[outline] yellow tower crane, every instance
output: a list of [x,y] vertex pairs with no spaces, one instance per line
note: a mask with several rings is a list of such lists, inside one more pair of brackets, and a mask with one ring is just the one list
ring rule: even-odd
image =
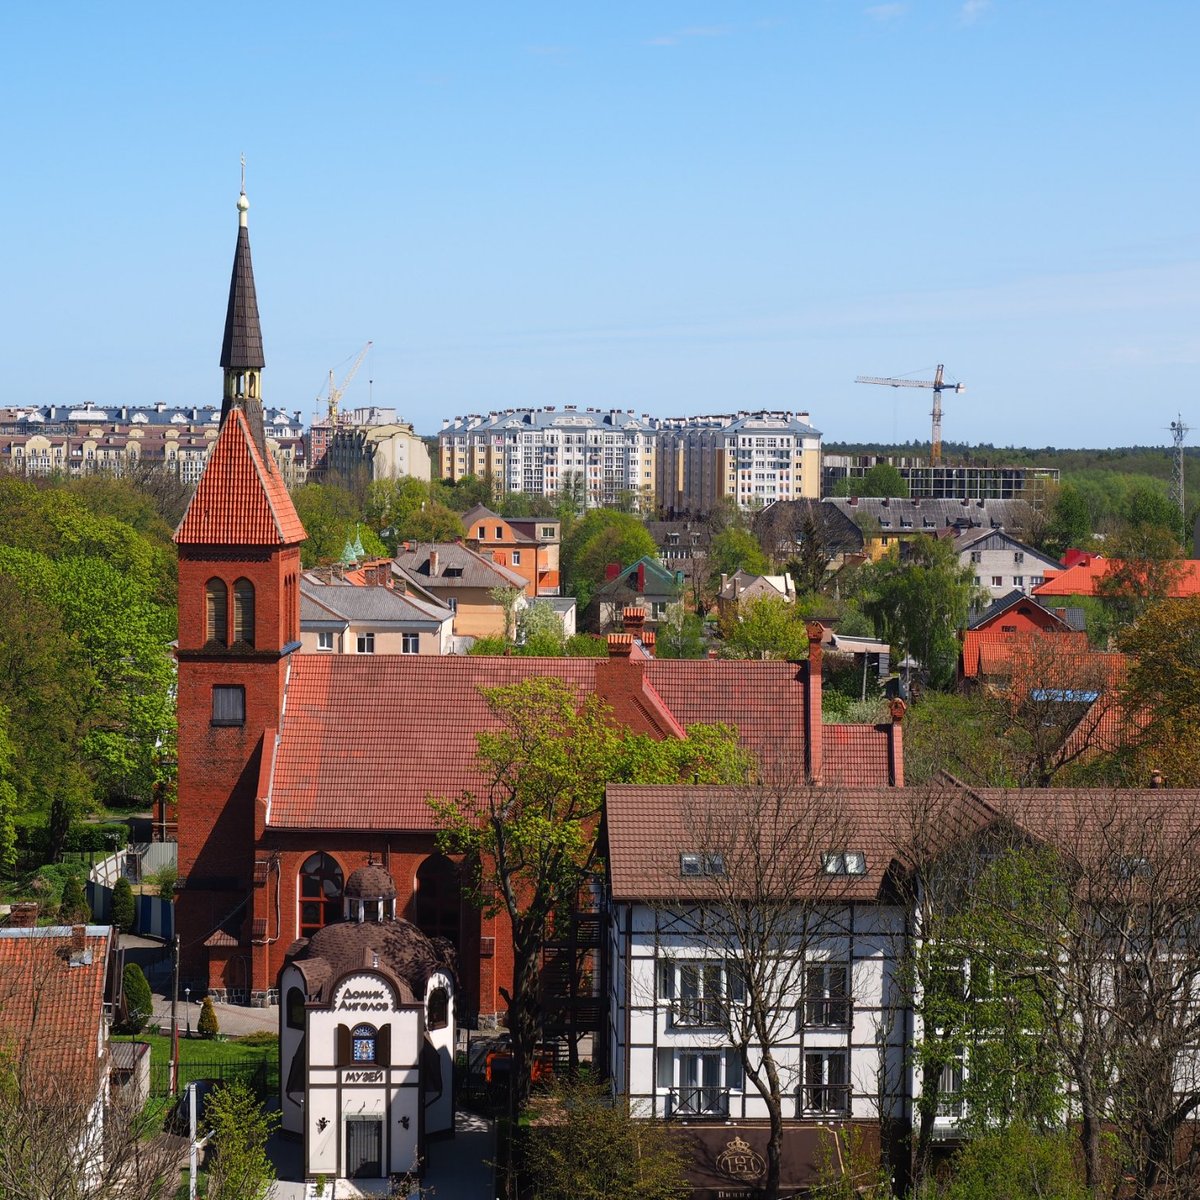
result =
[[339,423],[338,408],[340,400],[359,369],[366,355],[373,345],[373,341],[368,341],[358,354],[342,381],[340,387],[335,385],[334,370],[329,370],[327,408],[329,425],[331,430]]
[[902,378],[860,376],[855,379],[857,383],[884,385],[895,387],[912,387],[933,389],[931,456],[931,465],[940,465],[942,450],[942,414],[941,393],[945,389],[959,394],[966,389],[963,383],[944,383],[943,378],[944,366],[938,363],[933,381]]

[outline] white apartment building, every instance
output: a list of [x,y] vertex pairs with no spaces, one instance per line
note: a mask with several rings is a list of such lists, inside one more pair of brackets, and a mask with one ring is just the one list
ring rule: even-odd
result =
[[654,419],[624,410],[579,409],[570,407],[514,410],[482,416],[459,417],[445,423],[439,437],[441,476],[454,482],[468,474],[491,479],[495,493],[520,493],[553,497],[573,494],[582,508],[614,506],[627,494],[638,509],[648,509],[652,503],[656,441]]
[[516,492],[547,496],[574,493],[585,507],[610,506],[629,495],[641,511],[656,510],[668,516],[707,513],[726,496],[746,510],[776,501],[820,496],[820,433],[808,423],[808,413],[742,412],[731,415],[659,419],[620,410],[577,409],[569,405],[565,409],[517,410],[447,420],[439,436],[441,476],[454,482],[468,474],[492,480],[495,493]]

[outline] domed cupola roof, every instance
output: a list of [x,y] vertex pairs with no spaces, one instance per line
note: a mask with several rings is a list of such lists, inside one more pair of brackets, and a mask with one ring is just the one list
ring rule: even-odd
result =
[[344,896],[348,899],[368,901],[393,900],[397,897],[396,885],[387,870],[379,865],[370,864],[355,870],[349,877],[344,886]]

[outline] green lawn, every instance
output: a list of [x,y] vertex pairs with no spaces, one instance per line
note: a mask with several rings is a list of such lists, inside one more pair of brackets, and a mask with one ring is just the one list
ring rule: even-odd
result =
[[[262,1062],[276,1063],[278,1055],[278,1037],[274,1034],[254,1033],[241,1038],[189,1039],[180,1034],[179,1042],[180,1063],[223,1063],[253,1067]],[[141,1041],[151,1044],[151,1065],[168,1064],[171,1056],[171,1037],[155,1034],[143,1034],[135,1036],[113,1035],[113,1041]]]

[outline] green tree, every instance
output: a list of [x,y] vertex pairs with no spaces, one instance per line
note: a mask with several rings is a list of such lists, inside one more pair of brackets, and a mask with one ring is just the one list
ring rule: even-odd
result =
[[219,1023],[211,996],[207,995],[203,999],[197,1025],[197,1031],[202,1038],[211,1039],[215,1038],[219,1032]]
[[708,556],[711,568],[711,574],[718,582],[721,574],[732,575],[740,569],[750,574],[767,574],[771,568],[768,560],[755,536],[743,529],[729,528],[713,536]]
[[59,907],[59,919],[62,924],[72,925],[78,922],[89,923],[93,917],[87,899],[83,880],[79,875],[71,874],[66,877]]
[[580,611],[586,608],[595,589],[604,581],[607,566],[612,563],[628,566],[645,556],[657,556],[657,547],[640,519],[635,515],[604,509],[592,509],[564,531],[561,558],[568,593],[577,596]]
[[150,987],[140,966],[135,963],[127,963],[122,974],[122,1001],[123,1015],[120,1023],[121,1031],[128,1034],[139,1034],[145,1027],[153,1013],[153,997]]
[[908,484],[899,470],[890,464],[879,463],[866,470],[862,477],[845,477],[839,480],[835,486],[832,495],[839,497],[855,496],[877,498],[907,498],[910,494]]
[[1039,547],[1059,559],[1070,547],[1088,549],[1092,544],[1092,526],[1088,505],[1080,493],[1071,483],[1064,483],[1058,489],[1050,504],[1050,515],[1043,534],[1039,539]]
[[504,618],[504,629],[503,636],[506,642],[511,642],[515,633],[517,605],[523,593],[518,588],[501,585],[489,589],[489,598],[501,608]]
[[863,610],[874,622],[878,635],[887,640],[902,658],[912,658],[921,665],[933,687],[948,687],[954,680],[958,652],[957,631],[965,625],[974,593],[973,566],[960,564],[953,542],[919,535],[908,544],[904,555],[894,552],[873,566]]
[[722,657],[797,661],[807,657],[808,638],[805,622],[797,606],[780,598],[765,596],[742,604],[736,616],[722,622],[724,644],[721,650]]
[[[220,1085],[210,1096],[206,1110],[206,1118],[210,1125],[213,1160],[208,1173],[207,1200],[265,1200],[276,1178],[274,1167],[267,1153],[268,1140],[279,1123],[279,1113],[267,1112],[247,1085],[240,1081]],[[206,996],[205,1003],[211,1007],[211,1002]]]
[[534,1200],[684,1200],[693,1189],[684,1172],[685,1160],[680,1145],[664,1123],[633,1114],[626,1103],[614,1101],[597,1086],[558,1086],[545,1104],[546,1116],[530,1130],[526,1160],[526,1172]]
[[565,639],[562,621],[549,603],[535,600],[526,606],[519,615],[517,623],[518,639],[522,653],[530,656],[557,657],[565,654]]
[[134,897],[131,884],[127,878],[121,876],[114,884],[111,903],[111,916],[112,924],[121,932],[130,932],[133,928],[135,917],[135,908]]
[[1104,600],[1112,616],[1114,627],[1118,629],[1137,620],[1146,608],[1168,598],[1184,574],[1179,542],[1175,533],[1159,525],[1145,523],[1127,526],[1121,533],[1106,539],[1105,552],[1112,565],[1098,583],[1097,592]]
[[307,483],[292,491],[292,500],[306,532],[307,540],[301,547],[302,563],[306,568],[335,562],[340,558],[346,541],[351,537],[355,522],[363,517],[353,494],[349,490],[334,483]]
[[1147,482],[1134,484],[1126,494],[1123,515],[1130,526],[1148,525],[1167,530],[1178,540],[1181,533],[1181,514],[1177,506],[1173,504],[1161,486]]
[[667,659],[702,659],[707,653],[704,635],[704,622],[698,615],[689,611],[681,601],[668,605],[663,619],[659,621],[656,631],[655,653],[657,657]]
[[684,739],[654,740],[613,724],[610,711],[594,693],[581,697],[565,681],[552,677],[535,677],[516,684],[480,690],[499,728],[477,734],[479,770],[487,790],[429,800],[439,829],[438,844],[443,853],[464,855],[475,871],[468,884],[473,901],[486,913],[507,912],[512,933],[513,985],[504,995],[513,1050],[510,1115],[514,1123],[528,1096],[532,1053],[542,1030],[539,979],[542,952],[554,912],[569,912],[596,860],[596,827],[606,784],[613,782],[728,782],[744,777],[750,767],[731,730],[697,727]]

